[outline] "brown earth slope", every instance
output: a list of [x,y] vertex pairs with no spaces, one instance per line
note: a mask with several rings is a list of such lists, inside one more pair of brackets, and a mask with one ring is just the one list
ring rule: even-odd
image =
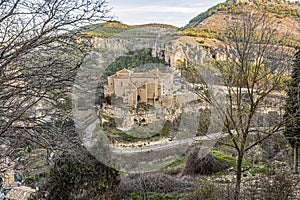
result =
[[265,13],[268,19],[274,26],[277,30],[280,35],[287,37],[292,46],[296,46],[299,45],[300,37],[300,26],[299,22],[300,16],[300,7],[298,3],[277,3],[266,1],[262,3],[258,1],[250,1],[250,3],[241,3],[235,4],[230,1],[219,4],[211,8],[207,11],[200,14],[191,20],[189,24],[180,32],[185,35],[200,37],[204,44],[205,43],[215,45],[216,43],[210,41],[217,39],[222,40],[222,35],[227,28],[239,18],[241,17],[241,11],[248,11],[252,12]]

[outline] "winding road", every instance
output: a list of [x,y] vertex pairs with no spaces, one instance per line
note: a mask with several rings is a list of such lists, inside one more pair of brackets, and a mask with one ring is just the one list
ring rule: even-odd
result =
[[[191,145],[193,142],[198,141],[211,141],[216,140],[222,137],[226,137],[229,133],[220,132],[216,132],[218,133],[212,133],[207,135],[190,138],[181,139],[177,140],[175,139],[171,141],[144,147],[118,148],[113,145],[114,144],[109,144],[110,149],[112,154],[129,154],[147,152],[154,151],[158,151],[166,149],[173,148],[177,146],[186,145]],[[99,120],[96,120],[88,126],[85,130],[86,134],[84,140],[85,144],[89,144],[87,143],[91,141],[91,139],[97,124],[99,123]],[[250,129],[252,130],[250,131],[263,131],[267,129],[269,129],[269,127],[254,127]],[[237,134],[235,130],[232,130],[233,134]]]

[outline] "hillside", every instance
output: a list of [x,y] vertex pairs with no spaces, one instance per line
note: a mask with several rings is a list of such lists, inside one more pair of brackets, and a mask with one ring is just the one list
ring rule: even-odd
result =
[[289,34],[289,39],[293,42],[292,46],[298,45],[300,37],[300,28],[299,23],[300,11],[300,7],[298,3],[286,3],[282,2],[278,3],[266,1],[250,1],[246,3],[234,3],[231,1],[226,1],[226,2],[218,4],[212,7],[205,12],[200,14],[191,20],[180,32],[185,35],[193,36],[198,37],[202,37],[208,39],[222,39],[222,35],[224,31],[240,14],[239,10],[252,10],[257,11],[262,13],[264,12],[270,20],[275,20],[276,28],[280,34],[284,35],[287,31]]
[[89,25],[82,28],[82,34],[89,36],[105,38],[110,37],[128,30],[138,29],[145,28],[153,29],[156,28],[161,28],[173,30],[177,30],[178,28],[174,26],[165,24],[151,23],[152,24],[134,25],[129,25],[116,21],[108,21],[108,22],[96,24]]
[[190,21],[186,26],[181,29],[172,25],[152,23],[154,24],[134,25],[129,25],[116,21],[110,21],[103,23],[89,25],[82,28],[82,35],[90,37],[105,38],[112,37],[130,30],[136,30],[137,35],[147,34],[142,30],[147,29],[164,29],[176,32],[180,35],[193,37],[196,41],[204,46],[212,47],[216,47],[220,46],[224,32],[229,25],[233,23],[235,19],[239,18],[240,10],[253,10],[266,13],[270,20],[274,20],[279,34],[284,35],[288,32],[289,37],[287,39],[288,46],[298,46],[300,39],[300,27],[299,23],[300,11],[300,4],[297,2],[291,2],[264,0],[228,0],[223,3],[220,3],[210,8],[205,12],[201,13],[192,19]]

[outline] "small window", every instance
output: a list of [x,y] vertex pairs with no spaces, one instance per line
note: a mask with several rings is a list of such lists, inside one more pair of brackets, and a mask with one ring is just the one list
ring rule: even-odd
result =
[[137,100],[139,103],[141,99],[140,95],[137,95]]

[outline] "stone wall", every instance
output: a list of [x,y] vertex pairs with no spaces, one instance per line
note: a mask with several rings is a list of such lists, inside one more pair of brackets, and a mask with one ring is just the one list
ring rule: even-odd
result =
[[157,70],[154,70],[142,73],[136,73],[129,70],[124,69],[117,72],[113,75],[108,77],[108,84],[105,96],[110,96],[114,94],[117,98],[118,97],[122,98],[124,104],[126,104],[130,106],[134,106],[138,103],[145,103],[154,104],[155,101],[160,101],[162,97],[167,96],[172,94],[173,88],[173,75],[170,73],[162,73]]

